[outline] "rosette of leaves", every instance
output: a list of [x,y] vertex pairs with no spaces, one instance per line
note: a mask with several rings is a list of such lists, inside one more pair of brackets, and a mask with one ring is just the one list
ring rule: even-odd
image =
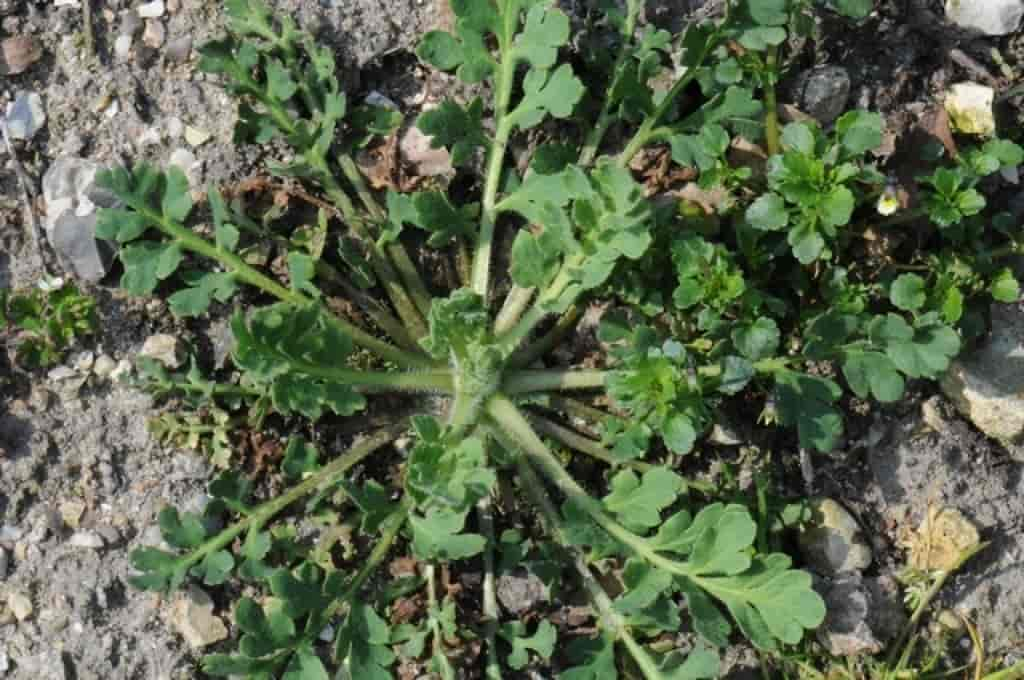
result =
[[40,288],[21,292],[0,290],[0,330],[5,336],[15,362],[29,368],[52,366],[60,361],[69,347],[78,340],[95,332],[97,321],[94,299],[80,291],[73,282],[61,282],[58,286],[52,287],[46,284]]
[[[293,234],[274,241],[287,251],[266,269],[243,258],[240,249],[264,236],[211,188],[207,210],[193,206],[185,175],[141,165],[100,176],[126,207],[101,213],[99,234],[120,242],[125,287],[135,294],[169,294],[178,315],[202,315],[231,302],[237,384],[158,375],[157,385],[288,424],[330,426],[371,411],[385,422],[333,457],[294,436],[279,467],[286,489],[257,502],[264,490],[229,469],[213,481],[211,506],[200,516],[165,509],[159,518],[167,546],[135,552],[138,586],[163,591],[195,578],[212,587],[239,578],[250,588],[232,608],[240,638],[203,661],[206,673],[261,678],[392,677],[399,658],[455,678],[467,638],[482,640],[484,674],[491,680],[551,658],[567,679],[614,678],[625,663],[647,680],[713,677],[718,671],[716,648],[741,635],[765,651],[798,643],[826,614],[809,576],[759,539],[755,500],[736,495],[728,503],[697,494],[672,463],[695,449],[723,400],[770,397],[776,417],[804,447],[830,450],[840,438],[842,383],[857,395],[891,401],[907,379],[934,377],[960,348],[958,334],[929,308],[922,278],[878,277],[842,266],[858,205],[880,181],[862,161],[880,131],[876,116],[848,113],[829,137],[808,124],[786,128],[784,149],[772,159],[767,189],[730,163],[728,149],[739,136],[759,142],[757,83],[705,78],[728,57],[718,48],[762,8],[757,4],[677,36],[638,30],[639,2],[603,14],[601,26],[618,33],[614,57],[575,71],[568,16],[546,0],[453,0],[454,31],[426,34],[417,53],[425,62],[473,84],[488,82],[493,101],[445,101],[416,122],[468,175],[481,166],[480,182],[379,196],[367,186],[350,153],[395,122],[353,112],[335,74],[332,53],[255,0],[229,1],[229,36],[204,49],[204,65],[241,100],[239,140],[262,143],[275,138],[291,146],[293,161],[272,168],[322,195],[336,210],[322,214],[317,248]],[[593,603],[597,635],[581,638],[548,622],[525,626],[501,614],[495,594],[496,556],[517,517],[491,498],[527,498],[544,523],[521,552],[585,591]],[[723,211],[718,230],[695,234],[677,219],[677,205],[657,206],[629,167],[636,154],[653,145],[671,146],[674,162],[695,165],[707,186],[725,184],[747,211]],[[583,309],[627,289],[635,300],[659,301],[625,310],[628,323],[606,318],[599,335],[607,349],[584,365],[551,351],[570,342]],[[454,562],[483,570],[479,626],[440,591],[439,568]],[[454,286],[430,290],[409,254],[408,247],[432,248],[431,262],[453,257]],[[581,485],[555,447],[609,466]],[[651,644],[686,625],[703,639],[689,654]],[[513,163],[508,149],[531,136],[557,136],[524,163]],[[612,597],[592,573],[597,565],[620,569],[626,590]],[[416,594],[427,606],[399,625],[399,593]],[[398,554],[417,567],[411,578],[388,578],[385,562]],[[648,80],[678,66],[669,89],[655,93]],[[551,652],[562,637],[575,637],[563,658]],[[810,365],[837,365],[835,377]],[[228,387],[245,393],[231,407]],[[589,422],[578,432],[570,415]],[[614,129],[626,144],[609,143]]]

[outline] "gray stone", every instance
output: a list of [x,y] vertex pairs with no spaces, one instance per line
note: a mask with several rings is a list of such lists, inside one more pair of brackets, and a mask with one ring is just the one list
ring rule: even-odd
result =
[[115,39],[114,48],[115,56],[121,61],[127,61],[130,57],[133,40],[132,35],[120,35]]
[[190,58],[193,44],[193,40],[191,36],[186,35],[169,40],[165,48],[165,54],[170,61],[177,62],[185,62]]
[[947,0],[945,6],[946,18],[961,27],[993,36],[1005,35],[1015,32],[1019,27],[1024,16],[1024,2],[1020,0]]
[[68,156],[63,156],[55,160],[42,179],[43,193],[47,208],[45,224],[47,236],[53,248],[76,276],[87,281],[99,281],[109,270],[113,256],[112,248],[104,241],[99,241],[94,237],[98,207],[115,207],[118,201],[111,193],[95,186],[95,176],[102,166],[89,160]]
[[992,314],[992,334],[981,347],[954,361],[941,381],[942,390],[964,415],[988,436],[1010,443],[1019,443],[1024,437],[1024,314],[1016,305],[995,305]]
[[143,20],[134,9],[130,9],[121,12],[121,21],[119,30],[119,34],[123,36],[133,37],[139,33],[143,28]]
[[21,91],[17,94],[14,100],[8,107],[6,114],[6,124],[9,136],[13,139],[24,140],[30,140],[45,125],[46,115],[41,98],[38,93]]
[[0,581],[6,578],[9,560],[6,550],[0,546]]
[[875,522],[871,533],[886,533],[892,526],[901,543],[910,542],[910,558],[922,518],[937,508],[958,508],[978,527],[981,537],[990,544],[947,582],[940,595],[941,605],[962,612],[978,625],[988,651],[995,655],[1013,650],[1024,636],[1024,559],[1024,505],[1024,479],[1020,465],[1009,464],[986,437],[956,415],[952,406],[938,406],[939,430],[925,425],[921,415],[915,412],[892,425],[889,435],[877,446],[867,450],[867,461],[874,480],[864,488],[863,502],[871,507]]
[[873,578],[863,579],[855,573],[831,581],[823,580],[817,587],[825,602],[827,613],[825,620],[817,632],[818,640],[833,656],[856,656],[864,654],[876,654],[882,651],[888,641],[896,637],[907,617],[900,602],[898,586],[892,578]]
[[186,354],[181,342],[177,337],[167,334],[155,334],[146,339],[140,352],[141,356],[152,358],[170,369],[176,369],[182,366],[185,360]]
[[829,124],[845,111],[851,88],[851,80],[846,70],[838,66],[831,65],[813,68],[800,74],[794,85],[794,98],[801,110],[823,124]]
[[92,368],[93,373],[98,377],[104,378],[110,376],[116,368],[117,364],[112,358],[104,354],[97,358]]
[[828,498],[818,498],[811,501],[812,518],[802,530],[799,537],[800,548],[810,567],[822,575],[833,576],[847,572],[864,570],[872,563],[872,553],[855,518],[840,503]]
[[155,49],[162,47],[166,38],[166,29],[163,22],[156,20],[146,22],[146,27],[143,34],[143,42],[148,46]]
[[537,604],[548,599],[547,587],[537,576],[524,570],[518,570],[514,573],[500,575],[497,580],[496,589],[497,598],[510,613],[518,615],[531,609]]

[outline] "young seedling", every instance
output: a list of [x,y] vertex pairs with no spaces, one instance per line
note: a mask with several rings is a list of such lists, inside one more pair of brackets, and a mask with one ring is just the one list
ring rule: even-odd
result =
[[[886,401],[901,398],[906,378],[936,377],[961,348],[953,323],[930,310],[924,281],[885,262],[875,268],[857,250],[884,180],[865,159],[881,137],[879,116],[852,111],[829,134],[803,123],[782,131],[765,179],[728,161],[732,140],[761,141],[770,81],[745,82],[732,53],[734,36],[781,24],[762,2],[728,3],[726,16],[677,36],[638,27],[639,0],[592,15],[590,40],[613,41],[614,58],[569,63],[570,18],[544,0],[452,0],[456,29],[426,34],[416,54],[467,83],[488,83],[494,101],[445,102],[416,121],[468,176],[483,170],[468,190],[373,193],[352,158],[354,150],[395,127],[393,114],[351,104],[339,86],[333,54],[257,0],[227,0],[229,35],[203,48],[202,66],[239,98],[238,142],[286,144],[293,160],[268,169],[305,183],[334,207],[318,219],[319,246],[311,247],[308,233],[289,235],[209,188],[207,210],[195,209],[185,175],[146,166],[110,169],[100,179],[126,207],[102,212],[97,233],[121,244],[125,289],[149,295],[174,277],[185,285],[168,297],[173,313],[193,317],[232,300],[235,383],[214,383],[198,374],[149,376],[158,390],[251,416],[329,421],[362,415],[382,392],[397,393],[405,406],[330,459],[296,436],[279,466],[290,487],[257,503],[252,483],[233,468],[222,472],[209,488],[213,500],[202,516],[165,509],[159,517],[168,549],[144,548],[133,553],[139,587],[165,591],[193,578],[213,587],[235,577],[247,583],[246,595],[233,606],[238,643],[202,660],[207,675],[315,680],[336,668],[358,679],[390,677],[399,656],[420,658],[441,677],[456,678],[461,639],[482,637],[485,657],[466,670],[492,678],[550,659],[564,678],[642,677],[653,680],[713,677],[719,668],[714,649],[740,634],[763,651],[797,643],[824,619],[823,601],[787,555],[768,551],[763,524],[775,522],[763,498],[725,503],[678,474],[676,464],[697,449],[723,403],[741,396],[796,433],[796,445],[828,452],[841,439],[843,382],[858,396]],[[561,632],[547,621],[532,627],[502,618],[495,594],[498,549],[565,570],[591,599],[600,634],[575,639],[559,654]],[[722,187],[732,195],[713,222],[648,195],[630,168],[667,144],[705,190]],[[465,287],[444,291],[426,285],[416,266],[418,236],[425,249],[468,255]],[[453,565],[483,569],[479,625],[472,631],[438,574]],[[600,323],[598,353],[565,365],[551,351],[569,346],[583,310],[598,303],[618,308]],[[549,538],[520,545],[498,529],[518,495],[534,504]],[[426,591],[426,608],[410,622],[392,626],[388,609],[407,588]],[[419,576],[385,585],[370,579],[387,558],[407,554],[419,565]],[[702,640],[689,655],[651,643],[685,622]],[[528,133],[545,140],[526,165],[513,164],[508,150]],[[576,453],[607,466],[607,474],[577,478],[571,470]],[[976,236],[992,252],[1017,248],[1008,235],[987,229]],[[283,266],[262,268],[249,255],[257,243],[270,243]],[[623,591],[612,597],[594,573],[620,569]],[[301,519],[326,525],[312,546],[291,523]],[[338,314],[330,296],[339,291],[353,302],[352,316]],[[397,457],[387,446],[412,428],[412,442]],[[341,514],[359,540],[339,548]],[[668,70],[672,86],[657,92],[648,83]],[[246,310],[237,292],[244,284],[258,295]],[[775,30],[761,30],[762,42],[779,44]],[[696,83],[701,96],[681,96]]]
[[96,327],[95,301],[87,295],[81,293],[76,285],[69,282],[57,281],[56,283],[44,282],[36,289],[18,292],[0,289],[0,333],[5,337],[14,362],[28,368],[47,367],[58,363],[63,357],[67,349],[76,341],[93,333]]

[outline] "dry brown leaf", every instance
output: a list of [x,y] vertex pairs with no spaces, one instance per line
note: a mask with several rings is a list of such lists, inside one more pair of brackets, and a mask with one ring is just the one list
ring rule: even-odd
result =
[[964,552],[980,544],[980,535],[974,524],[957,509],[948,507],[939,509],[935,506],[929,506],[927,513],[921,525],[908,541],[910,550],[909,563],[912,568],[929,571],[942,570],[950,570],[956,566]]

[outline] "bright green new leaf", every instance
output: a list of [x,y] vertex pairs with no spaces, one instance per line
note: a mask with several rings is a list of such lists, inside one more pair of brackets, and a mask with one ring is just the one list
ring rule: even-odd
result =
[[547,69],[556,64],[558,49],[566,44],[569,38],[570,26],[569,18],[562,11],[546,6],[546,3],[537,3],[532,6],[527,14],[522,31],[516,39],[515,46],[515,57],[529,62],[536,69]]
[[909,273],[903,273],[894,281],[890,290],[890,299],[894,306],[902,310],[912,312],[920,309],[926,303],[925,280],[917,274]]
[[657,467],[644,473],[641,479],[631,469],[618,472],[611,480],[611,492],[603,500],[605,507],[617,515],[620,521],[629,528],[636,530],[644,530],[659,524],[661,511],[674,503],[683,488],[683,479],[667,468]]
[[1012,303],[1017,302],[1020,297],[1020,285],[1012,270],[1008,268],[1003,268],[993,277],[989,287],[989,291],[993,299],[999,302],[1008,303]]
[[542,620],[532,636],[527,636],[527,627],[523,622],[517,621],[503,623],[498,631],[499,636],[511,644],[512,650],[507,659],[508,665],[515,670],[521,670],[528,664],[531,651],[546,661],[550,659],[553,652],[557,637],[557,632],[554,626],[547,620]]
[[570,64],[562,64],[552,72],[543,69],[533,68],[527,74],[523,83],[524,96],[521,102],[509,115],[509,120],[522,129],[530,129],[541,123],[548,114],[556,118],[566,118],[570,116],[583,95],[585,89],[582,83],[574,74]]

